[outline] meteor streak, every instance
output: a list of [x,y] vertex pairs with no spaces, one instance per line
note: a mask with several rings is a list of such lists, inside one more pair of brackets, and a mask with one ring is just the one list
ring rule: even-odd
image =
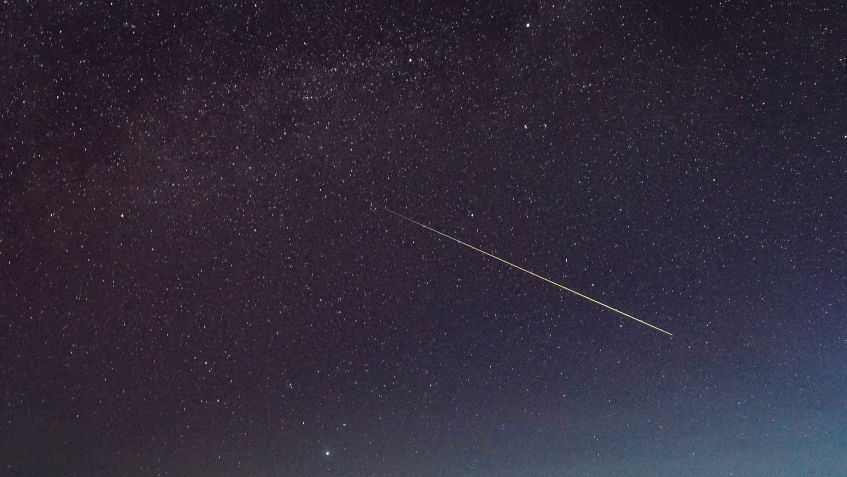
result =
[[598,300],[538,274],[465,242],[433,228],[404,215],[387,208],[384,208],[387,212],[404,220],[428,230],[453,241],[468,248],[499,261],[511,267],[519,270],[544,281],[579,297],[601,306],[620,315],[672,337],[672,333],[611,306],[601,302]]

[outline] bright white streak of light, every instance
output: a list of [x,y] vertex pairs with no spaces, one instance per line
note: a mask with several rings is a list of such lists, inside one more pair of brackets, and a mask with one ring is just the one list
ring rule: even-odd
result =
[[639,323],[669,336],[674,336],[670,332],[650,323],[640,319],[621,310],[601,302],[598,300],[538,274],[508,261],[493,254],[458,239],[390,209],[386,208],[386,211],[404,220],[419,226],[471,249],[482,254],[495,259],[503,263],[544,281],[566,291]]

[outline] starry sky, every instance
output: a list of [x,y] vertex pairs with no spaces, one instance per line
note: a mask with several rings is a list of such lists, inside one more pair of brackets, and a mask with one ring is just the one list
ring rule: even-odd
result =
[[[546,0],[529,2],[396,2],[369,0],[173,5],[169,2],[5,2],[0,8],[0,400],[0,474],[11,476],[475,477],[480,476],[847,476],[847,25],[847,8],[840,2]],[[673,332],[668,337],[387,213],[387,207]]]

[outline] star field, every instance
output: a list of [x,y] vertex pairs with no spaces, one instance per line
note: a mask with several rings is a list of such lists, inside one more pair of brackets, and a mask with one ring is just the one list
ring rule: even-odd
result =
[[[556,0],[524,3],[456,2],[408,5],[376,1],[236,3],[224,7],[85,1],[52,6],[12,1],[0,6],[0,146],[0,474],[14,476],[538,476],[837,476],[847,469],[847,213],[847,8],[836,2],[689,2]],[[664,336],[384,212],[390,208],[671,331]]]

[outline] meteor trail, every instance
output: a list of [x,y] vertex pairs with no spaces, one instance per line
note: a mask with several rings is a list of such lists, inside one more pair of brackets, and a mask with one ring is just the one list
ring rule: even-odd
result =
[[404,215],[387,208],[385,208],[386,211],[404,220],[419,226],[482,254],[497,260],[509,266],[524,272],[566,291],[639,323],[672,337],[672,333],[611,306],[597,300],[580,292],[553,281],[536,273],[508,261],[495,255],[465,242],[433,228]]

